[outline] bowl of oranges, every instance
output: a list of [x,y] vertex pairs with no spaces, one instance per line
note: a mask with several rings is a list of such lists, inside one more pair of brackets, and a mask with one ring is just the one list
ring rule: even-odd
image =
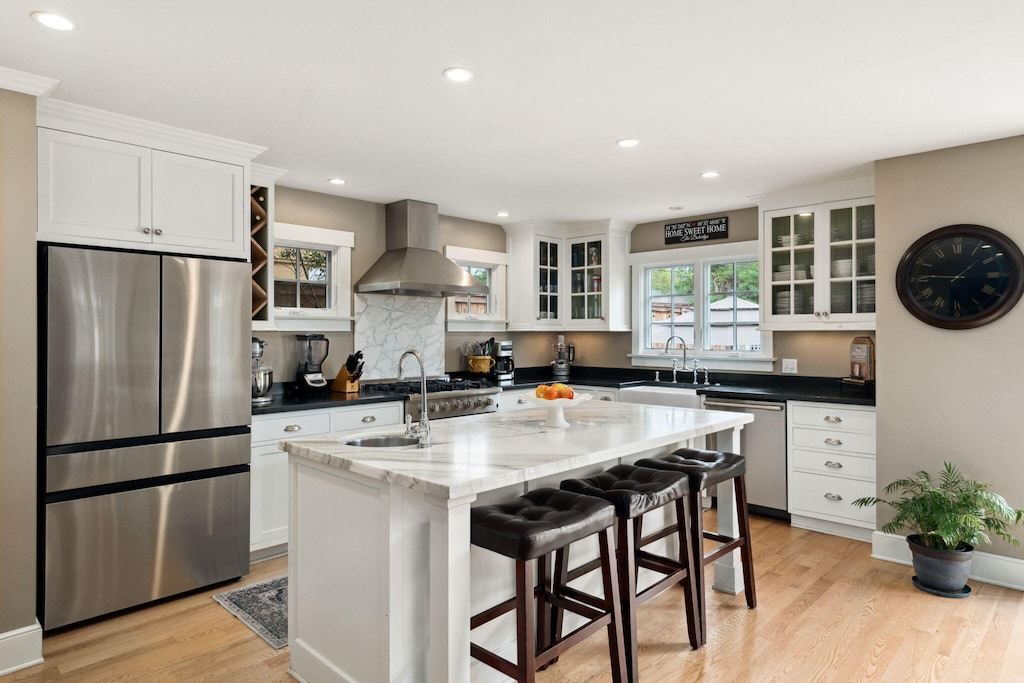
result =
[[556,383],[551,385],[541,385],[536,388],[535,395],[538,399],[542,399],[542,405],[547,408],[548,413],[545,426],[556,428],[566,428],[570,426],[564,416],[564,408],[591,399],[591,394],[579,392],[575,392],[572,388],[563,383]]

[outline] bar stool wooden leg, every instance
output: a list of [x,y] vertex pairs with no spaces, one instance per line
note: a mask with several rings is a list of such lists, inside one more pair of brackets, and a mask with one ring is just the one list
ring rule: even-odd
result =
[[535,598],[533,576],[531,562],[516,560],[516,569],[517,660],[518,670],[518,681],[525,683],[534,683],[536,675],[536,636],[534,631],[535,605]]
[[[637,679],[628,677],[626,656],[624,640],[624,628],[622,610],[616,610],[607,628],[611,655],[611,666],[613,681],[623,682]],[[621,600],[619,582],[611,570],[614,560],[614,537],[613,532],[610,528],[599,535],[600,552],[603,568],[602,575],[604,596],[609,605],[621,605]]]
[[[702,565],[698,562],[692,549],[693,539],[689,512],[687,508],[687,502],[680,498],[675,504],[677,535],[679,547],[679,562],[685,566],[687,571],[687,577],[680,582],[684,590],[685,609],[687,621],[688,636],[692,648],[696,649],[701,646],[701,616],[697,608],[697,578],[702,569]],[[688,501],[693,495],[686,497]]]
[[698,625],[699,642],[702,647],[707,642],[707,620],[705,590],[705,582],[703,540],[703,492],[699,491],[689,494],[689,512],[687,516],[690,527],[690,540],[689,544],[695,568],[694,595]]
[[744,539],[740,549],[743,572],[744,590],[748,607],[752,609],[757,605],[753,570],[749,514],[747,504],[745,486],[745,476],[741,475],[734,478],[734,488],[737,507],[737,517],[739,532]]
[[635,528],[633,520],[620,518],[616,523],[617,533],[616,566],[618,576],[623,632],[628,680],[633,681],[638,680],[638,650],[636,617],[638,605],[636,592],[637,574],[636,555],[634,549],[635,540],[634,535]]

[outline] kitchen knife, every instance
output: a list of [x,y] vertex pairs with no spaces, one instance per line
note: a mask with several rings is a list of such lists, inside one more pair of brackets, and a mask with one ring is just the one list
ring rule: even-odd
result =
[[355,372],[358,364],[358,359],[355,354],[350,354],[347,359],[345,365],[346,369],[351,376]]

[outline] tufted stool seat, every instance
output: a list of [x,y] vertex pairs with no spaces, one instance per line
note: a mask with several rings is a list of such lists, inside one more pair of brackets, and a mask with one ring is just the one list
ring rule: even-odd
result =
[[[699,647],[698,614],[694,600],[696,590],[694,556],[689,547],[690,537],[686,502],[689,497],[687,476],[668,471],[621,464],[588,478],[564,480],[560,485],[561,489],[604,499],[613,505],[617,519],[616,567],[618,572],[626,646],[627,667],[633,681],[638,677],[637,608],[678,583],[683,584],[690,641],[694,648]],[[642,519],[644,514],[670,504],[674,506],[677,523],[670,527],[670,533],[662,532],[648,539],[642,539]],[[640,550],[642,546],[671,534],[677,534],[679,546],[678,557],[672,558]],[[640,567],[663,574],[656,582],[637,593],[637,572]],[[594,568],[592,563],[573,570],[567,578],[571,581]],[[560,628],[556,613],[555,633]]]
[[[515,560],[516,592],[513,598],[473,616],[470,625],[471,630],[515,609],[517,618],[517,662],[513,663],[472,642],[471,656],[518,681],[534,681],[536,670],[555,660],[563,652],[603,627],[607,628],[613,681],[626,681],[626,675],[618,590],[612,565],[613,526],[616,517],[612,505],[601,499],[552,488],[540,488],[503,503],[473,507],[470,512],[471,544]],[[548,555],[555,553],[555,567],[566,566],[569,545],[593,535],[598,536],[604,593],[600,598],[571,588],[557,576],[549,583]],[[590,620],[564,638],[552,635],[552,603]],[[540,607],[539,615],[535,608],[535,601]]]
[[[738,548],[742,564],[744,589],[748,609],[757,607],[750,538],[750,532],[745,485],[745,469],[746,459],[741,455],[717,451],[681,448],[666,456],[640,460],[636,465],[687,475],[690,494],[688,512],[692,551],[694,555],[694,563],[699,569],[696,581],[696,597],[700,613],[700,640],[702,644],[706,642],[707,634],[706,602],[703,567]],[[703,491],[729,481],[733,481],[739,531],[736,538],[703,530]],[[702,539],[713,540],[721,545],[708,553],[704,553]]]

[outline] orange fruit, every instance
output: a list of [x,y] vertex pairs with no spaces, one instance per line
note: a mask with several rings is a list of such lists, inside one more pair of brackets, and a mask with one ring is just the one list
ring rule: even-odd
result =
[[541,397],[547,400],[551,400],[555,399],[559,397],[557,389],[551,386],[545,386],[544,389],[544,395]]
[[543,384],[537,387],[535,391],[535,396],[538,398],[546,398],[546,393],[549,387]]
[[557,392],[559,398],[574,399],[574,390],[570,387],[563,384],[558,387]]

